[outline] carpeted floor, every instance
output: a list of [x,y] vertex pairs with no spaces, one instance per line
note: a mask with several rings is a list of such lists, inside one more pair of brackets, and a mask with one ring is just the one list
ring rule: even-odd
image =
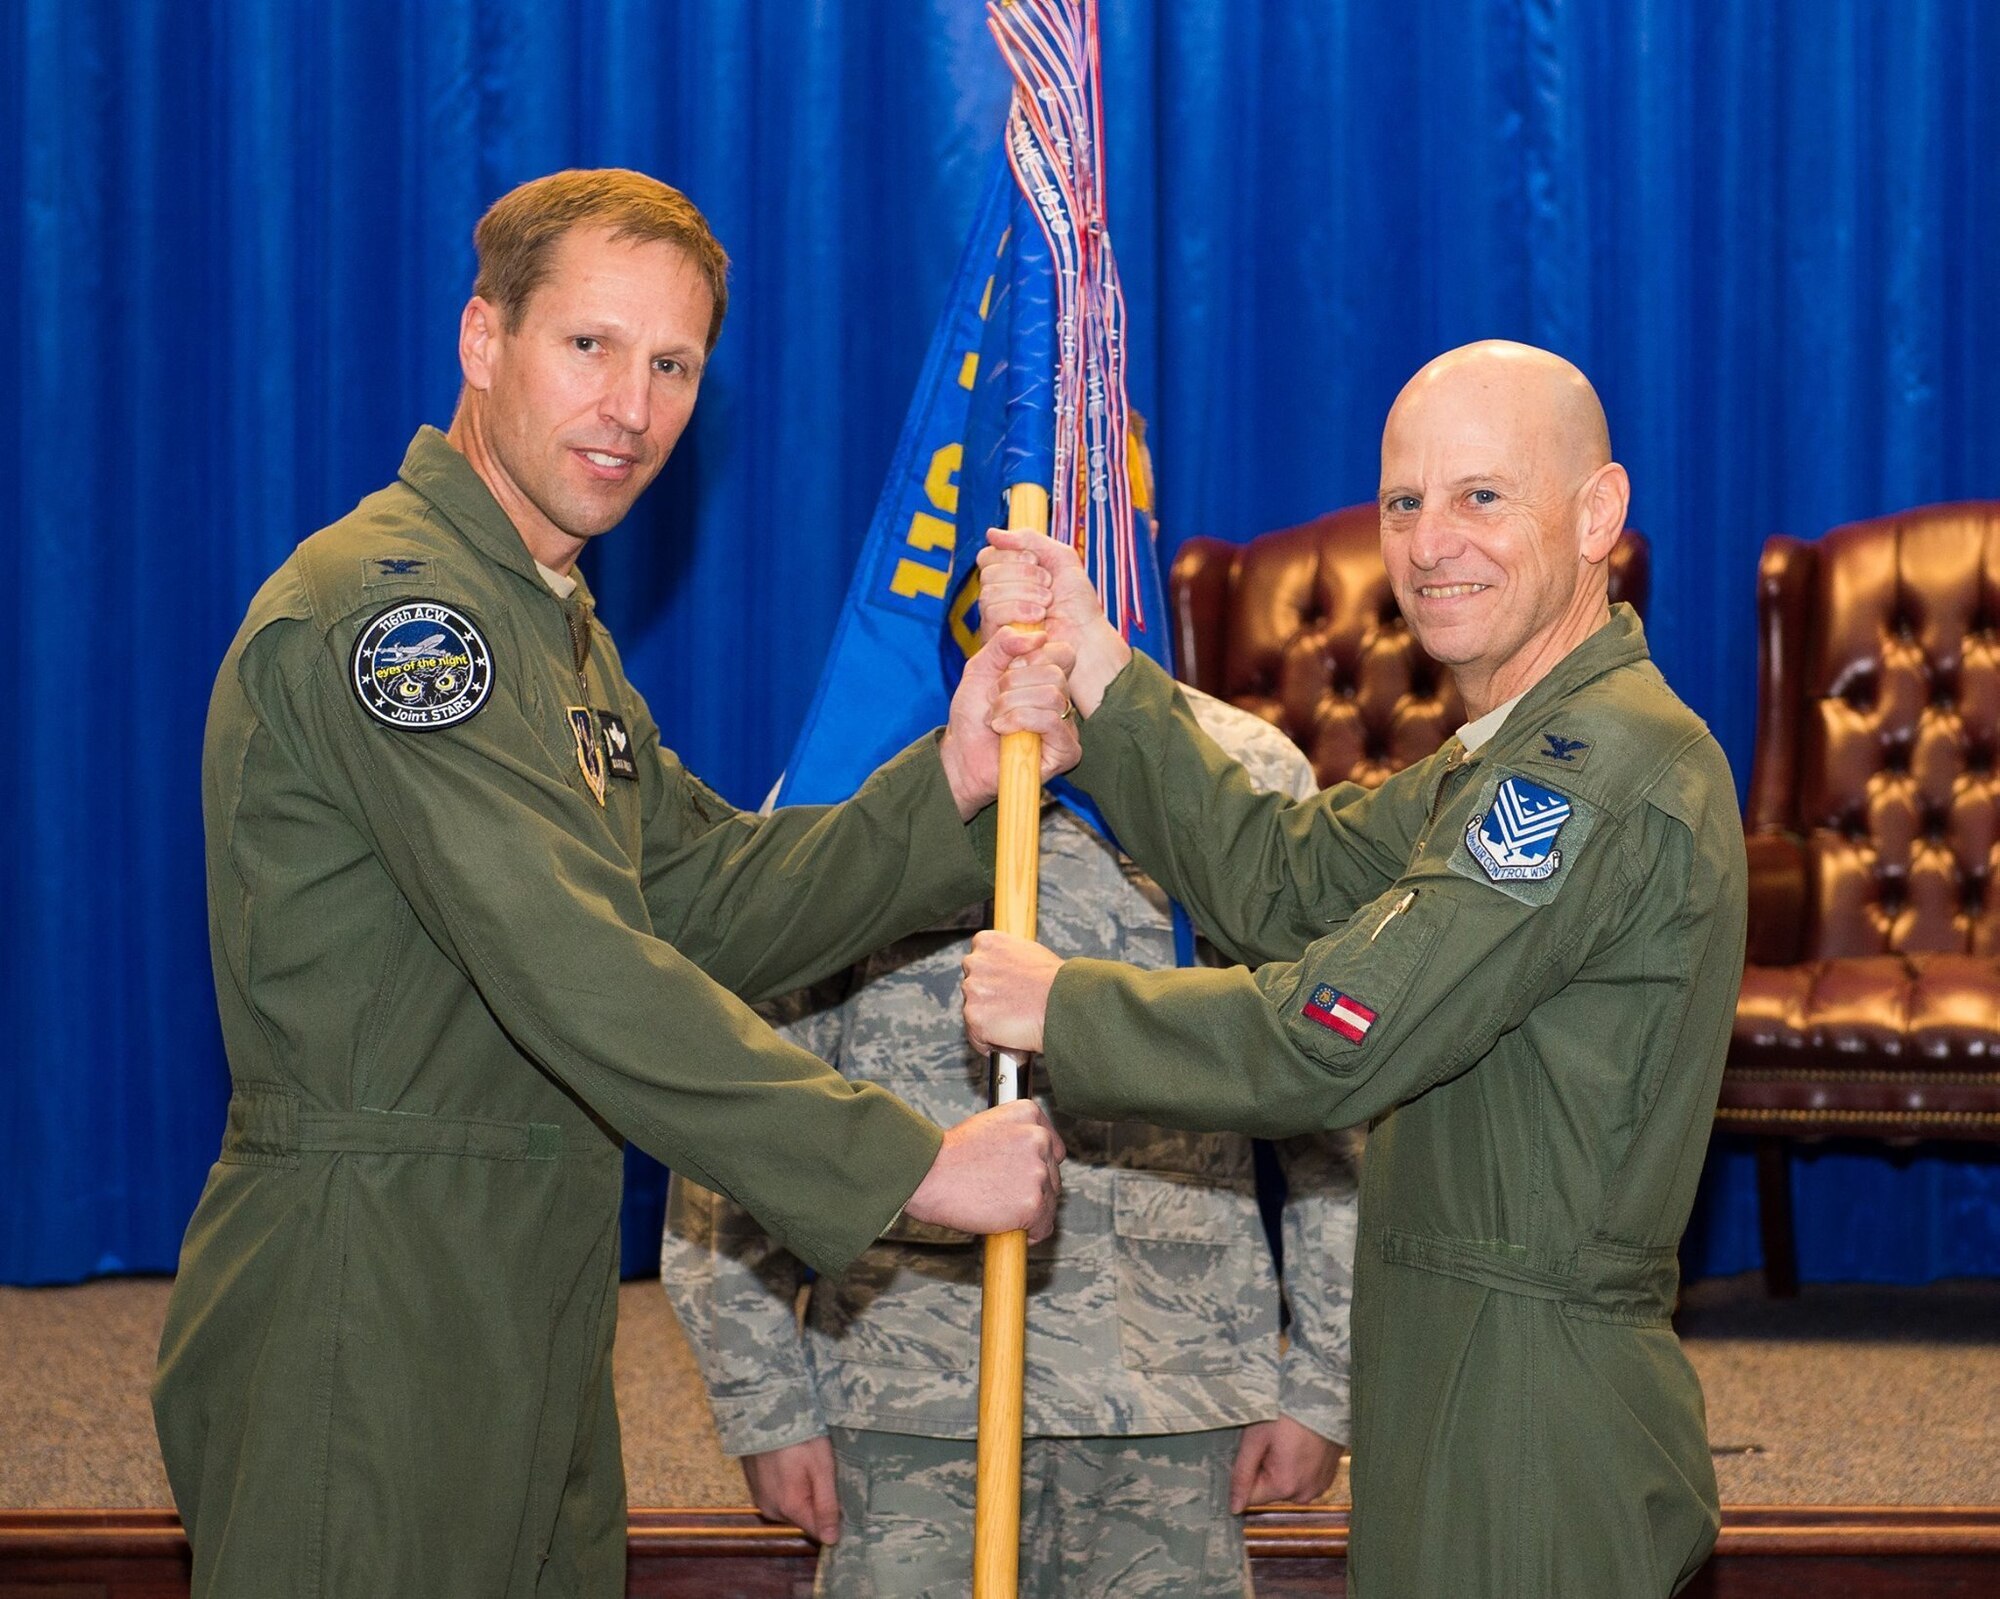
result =
[[1703,1384],[1723,1504],[2000,1504],[2000,1281],[1942,1282],[1918,1289],[1859,1285],[1807,1285],[1797,1301],[1771,1301],[1756,1275],[1700,1282],[1688,1288],[1676,1325]]
[[[1919,1289],[1810,1285],[1796,1302],[1770,1302],[1754,1277],[1696,1283],[1688,1292],[1678,1324],[1704,1385],[1725,1504],[2000,1504],[2000,1282],[1945,1283]],[[120,1279],[58,1289],[0,1291],[0,1507],[164,1506],[170,1503],[152,1432],[146,1391],[169,1284],[162,1279]],[[622,1289],[617,1374],[632,1504],[700,1507],[748,1502],[739,1469],[720,1455],[689,1351],[657,1285],[633,1282]]]

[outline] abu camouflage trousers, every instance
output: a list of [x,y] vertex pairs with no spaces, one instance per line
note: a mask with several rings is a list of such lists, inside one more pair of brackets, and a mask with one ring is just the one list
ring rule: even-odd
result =
[[[1241,1518],[1228,1513],[1228,1489],[1241,1430],[1233,1427],[1187,1434],[1127,1437],[1031,1438],[1024,1440],[1019,1595],[1026,1599],[1246,1599],[1251,1591]],[[842,1525],[840,1541],[822,1550],[814,1592],[821,1599],[946,1599],[971,1592],[976,1442],[837,1428],[831,1431]]]

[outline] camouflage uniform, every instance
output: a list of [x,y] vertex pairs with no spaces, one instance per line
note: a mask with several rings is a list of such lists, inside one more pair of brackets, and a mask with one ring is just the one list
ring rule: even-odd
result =
[[[1030,1437],[1023,1442],[1020,1599],[1220,1599],[1250,1592],[1241,1526],[1227,1511],[1228,1487],[1240,1432],[1230,1429],[1122,1437]],[[974,1441],[835,1427],[831,1430],[844,1535],[822,1554],[815,1592],[830,1599],[877,1599],[964,1594],[969,1584],[976,1470]]]
[[[1157,1592],[1242,1594],[1247,1582],[1239,1524],[1227,1514],[1228,1475],[1241,1425],[1284,1412],[1332,1440],[1348,1436],[1347,1317],[1355,1221],[1353,1146],[1344,1135],[1303,1136],[1277,1146],[1290,1190],[1283,1226],[1292,1315],[1289,1344],[1280,1354],[1278,1285],[1259,1219],[1249,1138],[1058,1116],[1068,1150],[1057,1233],[1030,1251],[1022,1588],[1074,1595],[1092,1590],[1078,1552],[1096,1543],[1116,1570],[1120,1595],[1156,1590],[1133,1562],[1138,1549],[1158,1557]],[[900,1220],[847,1271],[814,1284],[798,1327],[801,1266],[737,1205],[675,1178],[662,1274],[703,1369],[724,1448],[736,1455],[769,1451],[831,1431],[836,1445],[844,1536],[821,1563],[824,1592],[935,1592],[933,1572],[970,1573],[972,1443],[976,1430],[981,1252],[965,1236]],[[945,1125],[984,1106],[985,1062],[966,1047],[959,1004],[959,964],[974,916],[871,956],[840,977],[779,1003],[781,1032],[852,1077],[884,1086]],[[1044,812],[1039,936],[1053,949],[1160,968],[1175,962],[1169,912],[1160,889],[1066,810]],[[1271,726],[1223,703],[1191,694],[1203,723],[1266,786],[1300,796],[1314,788],[1305,758]],[[1118,1480],[1138,1480],[1120,1510]]]

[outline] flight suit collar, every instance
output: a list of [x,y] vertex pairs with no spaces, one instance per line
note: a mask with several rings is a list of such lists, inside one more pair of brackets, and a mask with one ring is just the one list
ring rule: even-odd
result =
[[1508,733],[1542,719],[1554,706],[1589,683],[1611,671],[1650,658],[1641,620],[1630,605],[1622,602],[1612,607],[1610,620],[1556,663],[1554,667],[1525,693],[1487,747],[1495,748],[1508,739]]
[[[1452,776],[1468,763],[1468,754],[1457,734],[1453,732],[1437,750],[1422,789],[1424,810],[1427,817],[1435,818],[1443,789]],[[1483,748],[1492,745],[1490,740]]]
[[1609,621],[1563,657],[1545,676],[1519,697],[1502,726],[1475,751],[1468,752],[1456,732],[1438,750],[1435,767],[1424,787],[1426,810],[1435,815],[1440,793],[1453,773],[1512,746],[1520,729],[1537,725],[1556,704],[1606,672],[1650,658],[1641,620],[1629,604],[1621,602],[1612,607]]
[[[1512,734],[1545,718],[1551,709],[1582,687],[1613,670],[1649,659],[1650,654],[1640,619],[1628,602],[1613,605],[1609,621],[1559,660],[1546,675],[1522,694],[1503,725],[1471,758],[1476,759],[1513,742]],[[1463,748],[1454,734],[1448,744],[1461,753]],[[1459,752],[1453,762],[1467,758]]]
[[[532,555],[519,532],[467,458],[437,429],[426,424],[413,436],[398,474],[400,479],[437,509],[468,542],[498,564],[517,572],[553,598],[536,569]],[[586,590],[579,585],[577,598],[588,599]]]

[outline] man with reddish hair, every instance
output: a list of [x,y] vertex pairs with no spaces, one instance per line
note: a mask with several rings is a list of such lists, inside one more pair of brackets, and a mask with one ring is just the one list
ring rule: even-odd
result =
[[474,239],[478,262],[473,294],[499,309],[510,332],[518,327],[527,302],[552,271],[556,248],[572,230],[582,227],[605,230],[613,239],[634,243],[665,243],[678,247],[707,289],[711,302],[704,349],[712,353],[728,306],[728,257],[699,210],[680,192],[644,174],[624,169],[565,170],[522,185],[497,200],[476,225]]
[[723,313],[724,257],[692,204],[639,173],[558,173],[504,197],[478,229],[482,270],[459,329],[464,386],[449,435],[420,429],[396,482],[302,543],[254,599],[214,686],[203,757],[211,940],[233,1090],[223,1147],[188,1231],[161,1349],[154,1408],[169,1478],[191,1541],[197,1596],[622,1596],[626,1506],[611,1374],[624,1139],[747,1205],[804,1260],[837,1271],[900,1216],[983,1232],[1052,1227],[1060,1142],[1032,1104],[1000,1107],[943,1132],[883,1091],[852,1084],[772,1033],[743,1003],[816,978],[989,892],[990,866],[968,826],[997,788],[997,730],[1042,733],[1053,765],[1075,751],[1062,686],[1067,647],[1001,642],[970,662],[946,729],[905,750],[845,805],[747,816],[720,800],[667,750],[573,566],[656,476],[690,417]]

